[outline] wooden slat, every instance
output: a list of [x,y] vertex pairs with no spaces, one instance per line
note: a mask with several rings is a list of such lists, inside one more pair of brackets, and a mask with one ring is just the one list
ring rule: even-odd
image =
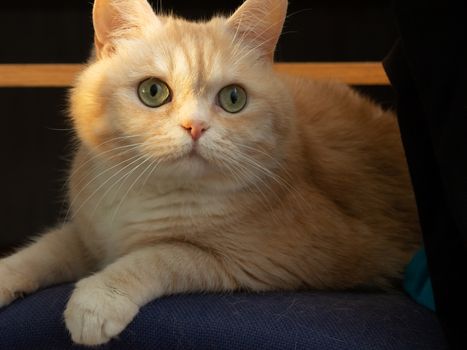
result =
[[[276,63],[276,67],[277,71],[284,72],[294,75],[304,76],[316,79],[329,79],[338,80],[353,85],[387,85],[388,81],[380,62],[352,62],[350,63]],[[0,87],[65,87],[70,86],[79,71],[83,69],[83,65],[77,64],[0,64]]]
[[338,80],[351,85],[388,85],[389,82],[381,63],[377,62],[349,62],[347,63],[276,63],[276,69],[281,72],[285,72],[289,74],[303,76],[315,79],[329,79]]
[[70,86],[78,72],[84,67],[80,64],[0,64],[0,87],[63,87]]

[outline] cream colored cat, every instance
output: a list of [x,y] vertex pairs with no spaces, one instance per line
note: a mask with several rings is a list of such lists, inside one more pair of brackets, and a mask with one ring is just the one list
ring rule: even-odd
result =
[[349,88],[337,83],[316,82],[279,75],[273,71],[273,54],[286,14],[287,0],[248,0],[229,18],[216,17],[205,23],[197,23],[155,14],[145,0],[96,0],[94,6],[95,56],[76,82],[71,94],[71,116],[80,142],[70,174],[69,202],[70,208],[67,222],[41,236],[34,244],[0,261],[0,306],[12,302],[17,296],[51,284],[79,280],[65,311],[66,324],[75,342],[88,345],[104,343],[121,332],[145,303],[166,294],[202,291],[250,290],[255,291],[302,288],[337,289],[364,286],[388,287],[391,280],[398,278],[419,243],[417,218],[395,118]]

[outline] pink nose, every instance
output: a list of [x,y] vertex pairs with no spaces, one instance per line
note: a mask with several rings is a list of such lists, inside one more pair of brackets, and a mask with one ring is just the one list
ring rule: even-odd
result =
[[198,120],[186,120],[188,121],[184,121],[181,125],[186,131],[190,133],[191,136],[194,141],[197,141],[202,135],[209,127],[206,122]]

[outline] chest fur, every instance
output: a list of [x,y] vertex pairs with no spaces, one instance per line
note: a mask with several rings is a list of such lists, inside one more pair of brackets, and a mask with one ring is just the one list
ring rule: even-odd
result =
[[222,226],[232,214],[232,208],[224,197],[216,194],[207,194],[189,190],[175,190],[165,193],[159,193],[139,191],[129,193],[124,197],[120,194],[116,193],[101,201],[97,207],[94,203],[89,203],[83,212],[86,217],[86,221],[92,226],[85,238],[86,243],[95,251],[99,258],[106,261],[114,259],[135,247],[154,243],[160,240],[176,238],[190,238],[200,233]]

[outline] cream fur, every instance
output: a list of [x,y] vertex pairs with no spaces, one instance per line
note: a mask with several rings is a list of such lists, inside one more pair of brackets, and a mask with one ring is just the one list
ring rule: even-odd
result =
[[[0,306],[9,303],[21,293],[29,293],[53,283],[79,280],[65,312],[66,323],[74,342],[91,345],[104,343],[121,332],[146,302],[163,295],[196,291],[219,291],[243,289],[257,291],[303,288],[336,289],[370,286],[387,288],[399,276],[420,241],[416,212],[395,117],[340,83],[323,83],[277,75],[272,68],[272,53],[285,17],[287,2],[283,0],[249,0],[229,19],[219,17],[205,23],[195,23],[171,17],[153,15],[145,0],[96,0],[94,12],[96,35],[96,54],[77,81],[70,95],[70,112],[79,142],[69,179],[70,210],[63,225],[39,237],[35,243],[0,261]],[[136,94],[138,83],[149,76],[165,80],[173,94],[171,102],[153,109],[142,104]],[[233,83],[242,85],[248,93],[248,105],[239,114],[229,114],[216,105],[216,95],[225,86]],[[197,155],[192,157],[193,140],[181,125],[196,120],[210,126],[196,143]]]

